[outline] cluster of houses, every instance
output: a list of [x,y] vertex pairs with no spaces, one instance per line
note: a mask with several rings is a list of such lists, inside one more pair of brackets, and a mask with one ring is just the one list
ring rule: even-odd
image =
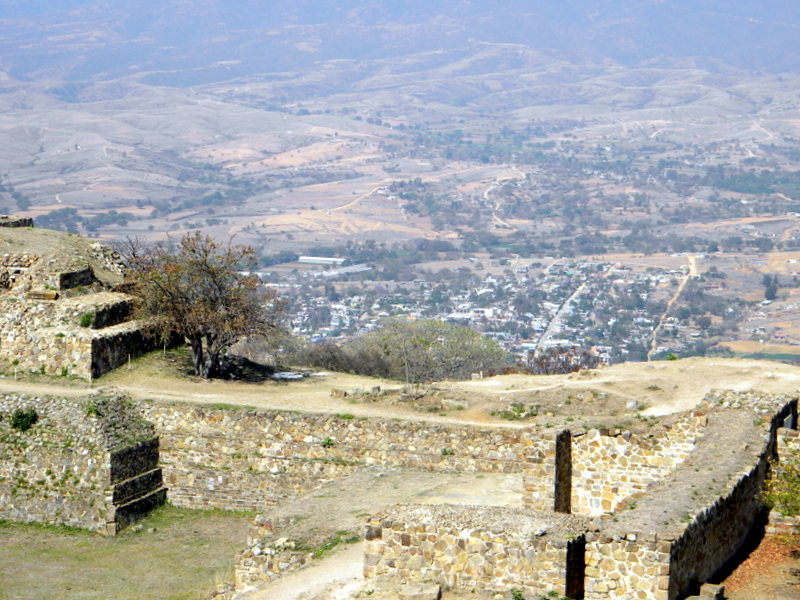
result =
[[459,270],[457,277],[443,281],[439,275],[419,276],[409,283],[362,280],[338,281],[327,279],[283,284],[281,294],[288,302],[292,332],[315,342],[340,342],[349,337],[376,329],[384,318],[435,319],[466,325],[494,339],[521,362],[526,362],[535,353],[554,346],[584,348],[597,354],[603,363],[645,359],[652,345],[654,333],[659,327],[658,352],[681,351],[700,335],[691,322],[681,322],[673,310],[665,314],[667,304],[685,273],[680,270],[632,268],[624,265],[568,259],[541,262],[527,261],[481,270]]

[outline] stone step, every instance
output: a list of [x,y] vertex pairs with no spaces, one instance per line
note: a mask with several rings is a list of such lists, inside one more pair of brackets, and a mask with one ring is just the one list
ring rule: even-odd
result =
[[145,495],[151,491],[163,487],[162,468],[155,468],[115,484],[114,483],[112,501],[115,506],[121,506]]
[[403,586],[398,592],[398,596],[399,600],[439,600],[441,597],[441,589],[439,585],[433,584],[415,583],[411,583]]
[[724,590],[724,586],[722,585],[706,583],[701,586],[700,593],[697,595],[688,597],[686,600],[725,600]]
[[27,292],[26,296],[31,299],[36,300],[44,300],[53,301],[59,299],[59,292],[54,290],[31,290]]
[[151,511],[159,506],[163,505],[166,500],[167,494],[167,488],[162,486],[161,488],[154,490],[146,495],[131,501],[116,508],[115,515],[115,520],[107,525],[108,533],[114,534],[147,515]]

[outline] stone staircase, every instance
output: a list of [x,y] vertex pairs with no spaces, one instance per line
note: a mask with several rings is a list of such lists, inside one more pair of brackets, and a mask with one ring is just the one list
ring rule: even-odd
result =
[[106,525],[106,533],[113,535],[143,517],[166,501],[167,491],[163,481],[162,469],[158,466],[159,454],[158,439],[154,438],[112,454],[111,471],[112,476],[111,499],[113,514]]
[[687,597],[686,600],[725,600],[724,590],[724,586],[715,584],[706,583],[701,586],[700,593],[697,595]]

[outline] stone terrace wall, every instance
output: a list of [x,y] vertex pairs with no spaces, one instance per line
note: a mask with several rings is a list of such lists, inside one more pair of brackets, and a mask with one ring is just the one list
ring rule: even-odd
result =
[[25,227],[33,227],[34,222],[32,218],[19,217],[15,216],[5,215],[0,215],[0,227],[20,228]]
[[154,423],[161,438],[161,458],[172,503],[182,506],[256,510],[275,503],[285,496],[308,491],[328,480],[349,474],[362,465],[381,465],[431,469],[443,471],[521,472],[531,457],[543,454],[545,443],[536,430],[462,426],[451,426],[380,419],[355,419],[328,415],[298,414],[272,411],[222,410],[192,406],[150,404],[143,408],[148,419]]
[[[91,360],[89,368],[89,378],[96,378],[113,369],[124,364],[131,359],[163,346],[161,334],[153,326],[149,326],[141,321],[135,320],[106,327],[97,331],[93,334],[90,345],[91,351]],[[170,342],[167,346],[175,345]]]
[[595,516],[616,511],[625,500],[635,494],[643,492],[654,483],[661,479],[688,458],[694,448],[698,436],[702,435],[707,419],[701,416],[689,416],[681,420],[659,435],[644,438],[628,433],[613,435],[601,430],[594,430],[583,436],[573,438],[572,455],[572,488],[571,509],[576,514]]
[[14,296],[6,296],[0,300],[0,351],[4,360],[15,368],[26,371],[44,369],[46,373],[60,374],[64,368],[69,374],[84,378],[90,378],[91,344],[90,331],[73,332],[78,324],[82,311],[81,307],[73,305],[61,306],[53,302],[32,300]]
[[604,600],[610,598],[630,600],[667,600],[669,585],[669,563],[671,540],[660,540],[655,534],[644,536],[633,534],[627,536],[613,537],[600,534],[593,534],[587,538],[586,549],[586,581],[585,600]]
[[[153,428],[141,419],[132,406],[117,398],[105,399],[99,397],[78,399],[31,397],[23,395],[0,396],[0,518],[16,521],[58,523],[112,534],[164,500],[165,495],[158,466],[158,440],[153,438]],[[15,409],[36,409],[38,420],[29,431],[20,431],[11,427],[11,416]]]
[[[768,435],[762,448],[754,448],[752,466],[735,478],[724,495],[698,513],[686,527],[681,536],[673,542],[670,551],[670,571],[669,600],[673,600],[693,592],[723,566],[744,542],[751,531],[758,517],[766,509],[760,495],[770,467],[770,459],[776,456],[778,430],[789,420],[796,422],[797,400],[792,400],[775,411],[769,423]],[[756,411],[761,414],[774,411],[767,407],[760,410],[756,403]]]
[[24,253],[22,254],[6,254],[0,255],[0,289],[10,289],[23,282],[28,282],[30,279],[30,269],[39,261],[39,257],[32,254]]
[[[5,396],[0,398],[0,518],[17,521],[58,523],[101,531],[113,518],[113,506],[110,500],[110,466],[108,457],[91,432],[81,436],[85,424],[76,421],[79,417],[67,400],[53,400],[20,396]],[[39,415],[39,422],[26,432],[15,430],[10,425],[11,415],[16,408],[26,409],[34,407]]]
[[[800,461],[800,431],[793,429],[788,429],[784,427],[777,430],[777,454],[780,462],[775,467],[777,473],[783,468],[782,463],[789,457],[793,457],[793,460]],[[769,518],[766,530],[768,534],[775,535],[790,535],[800,533],[800,516],[788,516],[780,514],[777,509],[772,509],[769,514]],[[788,425],[792,423],[784,423]]]
[[[570,555],[583,553],[583,524],[572,517],[538,514],[534,516],[514,510],[484,507],[397,505],[369,519],[366,529],[364,575],[379,587],[394,585],[398,582],[419,581],[437,583],[451,588],[490,591],[504,591],[515,588],[527,593],[542,594],[554,591],[560,595],[580,593],[584,576],[582,561],[574,561]],[[570,567],[578,566],[577,572],[568,572]]]
[[[0,298],[0,357],[10,369],[25,371],[41,371],[53,375],[69,375],[87,379],[93,379],[128,360],[160,346],[160,339],[151,328],[138,321],[119,323],[129,314],[131,296],[106,292],[58,300],[39,300],[14,294]],[[96,326],[80,327],[80,319],[85,312],[95,315]]]
[[[752,530],[758,516],[764,508],[759,496],[775,447],[776,432],[796,411],[796,400],[768,396],[749,398],[743,395],[741,401],[730,402],[736,420],[757,426],[761,418],[772,415],[768,423],[762,424],[763,438],[756,429],[749,431],[744,444],[740,438],[728,441],[724,436],[728,431],[724,426],[735,424],[734,420],[721,419],[721,414],[714,415],[717,424],[712,438],[706,436],[697,452],[714,458],[720,452],[734,456],[728,444],[735,447],[739,470],[729,471],[723,459],[718,459],[724,470],[718,473],[707,462],[704,470],[683,466],[668,476],[674,481],[665,486],[663,481],[638,503],[642,506],[617,514],[619,521],[604,519],[599,532],[588,537],[586,551],[586,600],[676,600],[698,591],[735,553]],[[713,500],[694,505],[699,481],[720,491]],[[678,512],[688,511],[678,520],[665,509],[677,501]],[[693,485],[686,480],[693,475],[698,476]],[[724,473],[724,479],[718,484],[713,480]],[[646,520],[636,516],[638,511],[644,511]],[[690,470],[690,474],[681,474],[679,469]]]

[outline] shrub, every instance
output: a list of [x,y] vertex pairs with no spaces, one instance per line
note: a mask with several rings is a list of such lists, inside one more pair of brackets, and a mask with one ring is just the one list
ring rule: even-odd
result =
[[320,443],[322,447],[327,448],[333,447],[335,445],[335,441],[330,437],[325,437]]
[[11,427],[23,432],[29,430],[38,420],[38,415],[35,409],[32,408],[24,409],[17,408],[12,414],[11,419]]
[[505,352],[497,343],[466,327],[433,320],[406,321],[397,318],[384,320],[379,329],[351,340],[340,346],[333,344],[312,345],[290,344],[286,358],[291,362],[301,363],[329,370],[358,373],[364,375],[384,377],[415,383],[448,379],[468,379],[472,373],[500,368],[506,364],[508,357]]
[[80,326],[86,328],[90,327],[94,324],[95,316],[94,312],[85,312],[80,316],[79,323]]
[[800,516],[800,453],[794,452],[789,454],[784,458],[773,472],[773,478],[767,482],[763,496],[764,500],[768,506],[784,516]]

